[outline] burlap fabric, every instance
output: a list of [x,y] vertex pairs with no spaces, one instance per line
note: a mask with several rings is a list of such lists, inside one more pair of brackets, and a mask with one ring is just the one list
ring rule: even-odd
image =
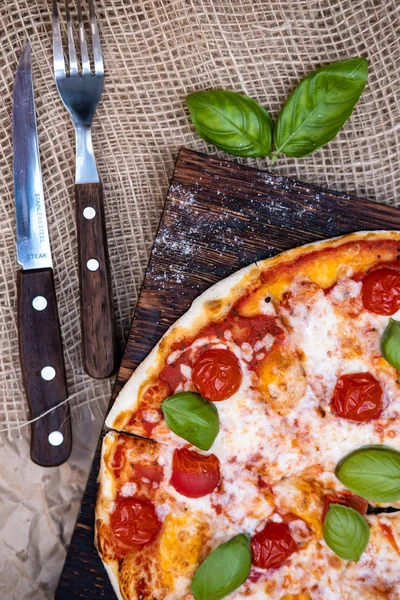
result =
[[[121,349],[126,336],[178,149],[181,145],[215,154],[215,150],[196,136],[183,101],[188,92],[212,87],[238,90],[255,98],[276,116],[283,101],[299,79],[319,65],[357,55],[367,56],[370,63],[369,83],[353,115],[337,138],[320,151],[304,159],[279,158],[273,171],[395,205],[400,179],[400,58],[399,27],[400,5],[395,0],[99,0],[96,4],[106,70],[104,93],[93,126],[95,153],[104,188],[117,329]],[[16,264],[12,173],[11,102],[14,75],[20,53],[27,38],[32,42],[34,79],[42,169],[48,222],[51,239],[73,422],[96,421],[98,427],[111,392],[112,381],[96,381],[87,376],[82,367],[74,206],[74,139],[72,125],[58,95],[52,75],[50,0],[0,0],[0,277],[1,281],[0,324],[0,436],[10,441],[17,436],[27,437],[27,411],[19,366],[16,319]],[[83,468],[71,479],[75,510],[86,475]],[[59,559],[55,575],[46,579],[44,598],[58,576]],[[66,543],[75,514],[70,509],[64,539]],[[267,159],[244,161],[268,169]],[[29,494],[29,490],[19,490],[20,499]],[[58,533],[53,531],[55,548]],[[21,587],[18,598],[25,597]]]
[[[296,160],[280,157],[273,170],[394,205],[400,178],[400,113],[399,4],[394,0],[287,1],[281,0],[188,0],[152,1],[100,0],[97,6],[106,70],[104,94],[94,122],[95,152],[104,187],[116,317],[120,344],[125,338],[176,156],[180,146],[215,152],[197,137],[189,121],[184,100],[186,93],[211,87],[233,89],[251,95],[276,115],[282,102],[299,79],[318,65],[356,55],[368,56],[370,63],[369,83],[356,110],[337,139],[311,157]],[[0,430],[14,436],[27,417],[18,358],[16,318],[16,281],[15,226],[13,203],[11,127],[10,115],[13,78],[21,48],[28,37],[32,43],[39,137],[47,212],[53,255],[71,404],[82,417],[100,407],[102,412],[110,395],[110,381],[94,381],[84,373],[81,361],[75,226],[74,221],[74,142],[72,125],[58,95],[52,75],[50,3],[43,0],[1,0],[1,91],[0,98],[1,152],[0,184],[1,196],[1,347]],[[257,165],[266,169],[268,162],[259,158]]]

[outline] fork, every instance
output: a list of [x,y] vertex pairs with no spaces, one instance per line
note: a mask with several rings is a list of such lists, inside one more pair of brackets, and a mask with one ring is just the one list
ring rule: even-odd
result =
[[75,188],[79,267],[81,323],[84,367],[89,375],[96,378],[104,378],[110,376],[116,370],[116,348],[110,272],[105,222],[102,186],[100,182],[93,151],[91,132],[91,123],[102,93],[104,76],[104,70],[99,33],[94,10],[93,0],[89,0],[89,15],[94,61],[94,74],[91,69],[82,14],[81,1],[77,0],[78,27],[81,59],[79,68],[74,41],[73,29],[68,0],[65,3],[69,64],[69,74],[64,59],[57,0],[53,0],[52,13],[52,28],[54,71],[57,88],[63,102],[70,114],[75,128],[76,148],[76,167]]

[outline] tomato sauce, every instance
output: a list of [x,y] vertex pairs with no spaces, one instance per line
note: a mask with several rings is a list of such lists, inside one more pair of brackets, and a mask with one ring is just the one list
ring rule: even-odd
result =
[[118,443],[113,455],[111,465],[116,478],[119,478],[121,471],[123,468],[125,460],[125,455],[124,451],[125,445],[125,439],[121,438]]
[[134,482],[138,480],[142,481],[143,478],[149,480],[150,483],[159,483],[163,480],[164,471],[163,467],[156,462],[152,464],[148,464],[136,463],[132,465],[133,475],[129,480]]
[[184,352],[171,364],[166,363],[159,376],[159,379],[164,382],[167,383],[171,390],[171,393],[174,393],[178,386],[184,383],[186,379],[182,373],[180,366],[183,364],[190,364],[189,358]]
[[[133,414],[128,423],[128,425],[133,425],[139,421],[142,425],[147,437],[152,438],[152,433],[154,429],[160,422],[152,422],[148,421],[145,417],[148,407],[142,406]],[[159,411],[161,416],[163,414]]]
[[392,529],[389,525],[379,522],[379,526],[391,545],[396,551],[400,556],[400,550],[398,545],[394,537]]
[[253,317],[245,317],[238,314],[237,309],[234,308],[225,319],[217,323],[212,323],[202,330],[197,337],[210,336],[223,337],[225,331],[230,332],[233,341],[240,346],[242,344],[246,342],[253,347],[256,342],[264,338],[268,333],[275,336],[282,332],[281,328],[277,325],[276,318],[270,315],[260,315]]

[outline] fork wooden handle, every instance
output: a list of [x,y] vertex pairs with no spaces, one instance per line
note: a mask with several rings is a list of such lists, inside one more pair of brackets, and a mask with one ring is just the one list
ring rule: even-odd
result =
[[102,187],[101,183],[89,183],[85,184],[76,184],[76,211],[78,239],[80,287],[81,321],[82,333],[84,366],[87,373],[94,378],[105,378],[110,376],[115,372],[117,365],[115,329],[112,300],[111,281],[105,223]]

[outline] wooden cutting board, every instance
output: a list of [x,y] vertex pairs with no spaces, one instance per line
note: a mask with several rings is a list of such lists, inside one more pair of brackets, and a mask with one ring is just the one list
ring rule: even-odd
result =
[[[211,285],[251,262],[306,243],[359,230],[384,229],[400,229],[400,210],[311,185],[182,149],[179,154],[158,232],[154,244],[113,395],[112,402],[137,365],[141,362],[170,325],[187,310],[194,298]],[[92,466],[75,529],[56,595],[56,600],[90,599],[95,600],[115,600],[115,595],[93,544],[96,479],[99,466],[100,442]]]

